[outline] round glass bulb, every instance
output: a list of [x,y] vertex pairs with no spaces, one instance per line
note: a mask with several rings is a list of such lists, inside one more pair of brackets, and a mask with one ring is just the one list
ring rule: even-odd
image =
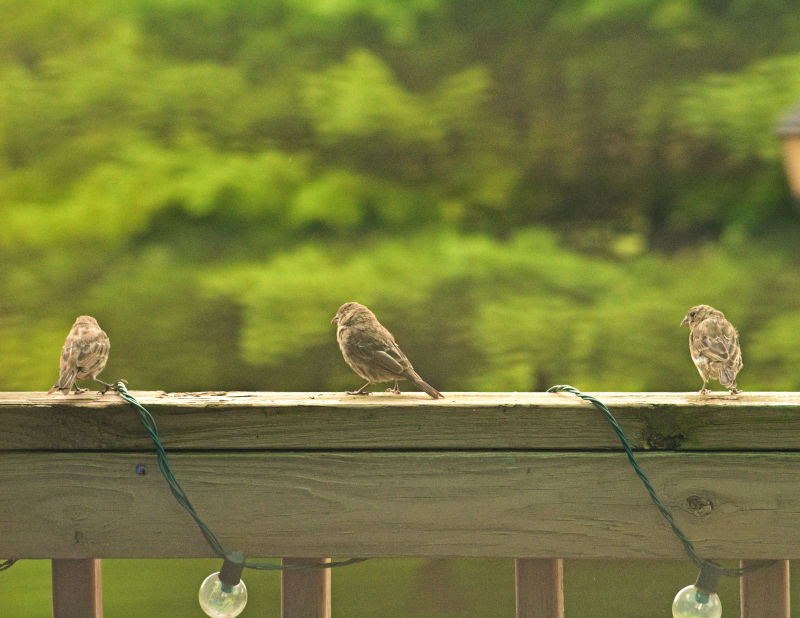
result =
[[720,618],[722,614],[722,608],[719,596],[715,593],[707,591],[694,585],[689,585],[680,590],[677,594],[673,602],[672,611],[673,618]]
[[232,618],[239,615],[244,609],[247,601],[247,590],[244,582],[240,580],[238,584],[226,590],[219,578],[219,571],[208,576],[201,585],[199,592],[199,602],[203,611],[212,618]]

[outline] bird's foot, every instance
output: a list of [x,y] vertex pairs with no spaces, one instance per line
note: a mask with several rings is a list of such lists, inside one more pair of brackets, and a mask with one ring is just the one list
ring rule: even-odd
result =
[[371,392],[367,391],[357,390],[359,391],[346,391],[347,396],[348,395],[362,395],[364,396],[371,395]]
[[79,394],[86,392],[90,389],[86,388],[81,388],[76,386],[75,389],[74,394],[78,395]]
[[741,393],[741,391],[737,388],[735,386],[729,390],[731,395],[735,395]]
[[109,389],[118,392],[121,390],[120,384],[124,385],[126,388],[128,384],[128,382],[126,379],[122,378],[115,380],[114,384],[109,386]]
[[111,384],[99,379],[95,378],[94,381],[104,386],[103,390],[98,392],[101,395],[103,395],[110,390],[117,392],[120,390],[119,383],[124,383],[127,387],[127,380],[123,379],[118,379],[115,383]]
[[700,389],[699,394],[706,395],[710,393],[710,391],[705,387],[704,387]]
[[395,386],[386,389],[385,392],[390,392],[395,394],[400,396],[401,392],[399,388],[399,384],[397,380],[395,380],[394,385]]

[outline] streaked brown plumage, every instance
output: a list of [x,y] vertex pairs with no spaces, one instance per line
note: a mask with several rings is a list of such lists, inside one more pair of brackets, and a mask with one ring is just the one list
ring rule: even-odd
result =
[[364,390],[372,383],[394,381],[394,389],[388,389],[399,394],[398,380],[407,379],[434,399],[443,398],[442,394],[423,380],[416,372],[387,329],[380,324],[372,312],[365,306],[355,302],[348,302],[341,306],[331,322],[338,325],[337,332],[337,339],[345,361],[358,375],[368,382],[361,388],[347,394],[370,394]]
[[692,359],[703,380],[703,385],[700,392],[704,394],[708,392],[706,385],[709,380],[716,379],[733,394],[738,393],[736,376],[743,366],[737,331],[721,312],[707,305],[700,305],[690,308],[680,326],[688,326],[690,330],[689,346]]
[[[104,393],[113,386],[97,378],[104,368],[108,360],[110,345],[109,339],[105,332],[100,328],[95,318],[88,316],[78,316],[64,343],[60,360],[60,372],[59,379],[48,392],[49,394],[59,390],[65,395],[70,393],[77,379],[90,379],[105,386]],[[76,386],[76,393],[84,392],[89,389],[81,389]]]

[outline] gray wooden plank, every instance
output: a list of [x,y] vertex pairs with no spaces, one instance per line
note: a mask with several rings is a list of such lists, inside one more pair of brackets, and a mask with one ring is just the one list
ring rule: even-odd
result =
[[[435,453],[184,453],[172,455],[173,469],[203,519],[216,531],[228,551],[241,550],[249,556],[478,556],[548,558],[683,558],[683,549],[652,504],[624,456],[617,453]],[[24,558],[90,558],[199,557],[212,555],[190,517],[173,499],[151,453],[4,453],[0,470],[0,486],[6,499],[0,502],[0,555]],[[796,489],[800,471],[800,454],[754,453],[641,453],[640,461],[655,487],[702,555],[710,558],[800,556],[800,493]],[[146,465],[147,475],[136,475],[136,465]]]
[[[433,400],[418,393],[391,394],[379,393],[359,399],[336,393],[133,393],[156,417],[165,446],[170,449],[255,450],[414,449],[464,450],[498,449],[545,450],[578,450],[619,449],[619,442],[603,415],[592,406],[567,393],[448,393],[445,400]],[[694,393],[597,393],[598,397],[610,406],[635,448],[647,450],[800,450],[800,393],[744,393],[734,396],[721,393],[705,396]],[[59,393],[0,393],[0,450],[140,450],[152,447],[135,410],[113,393],[64,396]]]

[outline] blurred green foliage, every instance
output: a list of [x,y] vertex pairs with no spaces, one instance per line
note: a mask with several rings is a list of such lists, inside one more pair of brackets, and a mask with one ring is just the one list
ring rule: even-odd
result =
[[748,390],[797,389],[800,379],[790,370],[800,348],[795,295],[800,283],[799,257],[791,241],[777,235],[704,244],[666,255],[608,256],[571,250],[552,232],[531,228],[502,239],[435,228],[400,237],[301,242],[264,257],[221,246],[211,230],[201,225],[190,232],[158,232],[159,240],[145,241],[135,250],[73,272],[66,254],[40,258],[50,273],[33,272],[23,259],[4,275],[6,285],[14,284],[18,296],[8,296],[9,311],[0,319],[0,353],[7,358],[26,359],[2,368],[3,389],[44,389],[56,378],[58,350],[76,314],[94,313],[113,339],[107,378],[126,377],[135,388],[175,390],[236,389],[273,390],[345,390],[359,381],[341,359],[330,320],[341,302],[356,298],[374,309],[425,377],[444,390],[543,390],[554,383],[569,382],[587,390],[693,390],[701,384],[687,353],[687,332],[677,327],[688,307],[705,301],[723,309],[740,330],[745,362],[740,382]]
[[730,4],[665,0],[545,2],[527,4],[509,0],[483,5],[438,0],[319,2],[237,0],[233,2],[130,0],[112,5],[98,0],[60,5],[48,1],[6,1],[0,33],[0,196],[3,246],[35,253],[49,249],[60,238],[81,239],[113,252],[136,245],[167,215],[183,227],[199,220],[224,225],[229,235],[244,225],[292,243],[310,233],[327,238],[350,234],[413,233],[423,224],[498,235],[536,223],[567,230],[578,221],[643,235],[648,244],[674,246],[700,236],[712,238],[730,227],[757,228],[791,215],[779,169],[779,154],[772,130],[779,115],[800,96],[799,18],[790,2],[755,0]]
[[[678,324],[689,306],[703,302],[722,308],[741,332],[745,365],[738,383],[746,390],[799,389],[800,338],[798,220],[783,177],[774,123],[800,98],[800,12],[789,0],[606,0],[458,2],[450,0],[149,0],[99,1],[4,0],[0,25],[0,327],[0,390],[44,390],[55,381],[60,347],[75,315],[93,313],[112,339],[107,379],[126,377],[134,389],[342,390],[360,385],[339,354],[330,320],[341,302],[357,299],[373,308],[427,380],[442,390],[541,390],[555,383],[571,383],[584,390],[692,390],[701,386]],[[418,604],[405,600],[396,611],[411,616]],[[380,615],[364,607],[348,615]]]

